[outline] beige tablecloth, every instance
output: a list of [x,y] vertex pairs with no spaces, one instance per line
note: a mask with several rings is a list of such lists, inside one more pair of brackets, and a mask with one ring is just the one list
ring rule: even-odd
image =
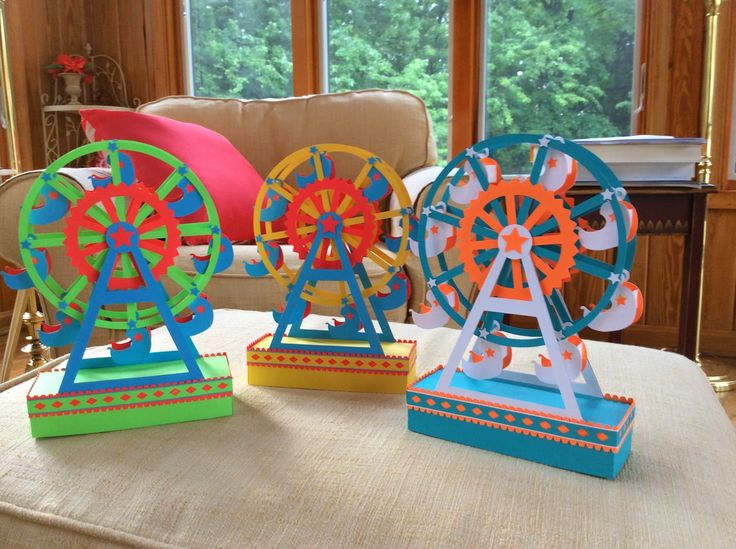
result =
[[[637,415],[632,455],[616,481],[603,480],[419,435],[408,431],[403,396],[249,387],[245,379],[245,345],[275,325],[268,314],[221,310],[211,330],[195,339],[201,352],[227,351],[235,378],[234,416],[222,419],[103,434],[40,440],[31,439],[24,401],[29,381],[0,393],[0,547],[96,546],[189,546],[193,547],[280,546],[322,547],[359,546],[696,547],[736,547],[736,433],[698,367],[681,356],[647,349],[590,342],[587,350],[605,391],[637,398]],[[419,371],[433,367],[445,358],[458,332],[447,329],[425,332],[402,324],[394,327],[398,336],[419,339]],[[517,351],[514,359],[528,360],[533,352]],[[165,346],[169,340],[160,333],[154,345]]]

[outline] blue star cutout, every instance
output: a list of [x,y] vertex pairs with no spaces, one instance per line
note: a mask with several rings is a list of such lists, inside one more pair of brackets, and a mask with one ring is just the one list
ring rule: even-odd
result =
[[51,174],[44,172],[41,176],[42,179],[47,182],[51,180],[52,178]]
[[112,152],[117,151],[118,151],[119,148],[117,144],[117,141],[111,141],[108,145],[108,150]]
[[60,310],[64,310],[67,308],[68,304],[64,301],[63,300],[58,303],[58,307]]
[[396,269],[395,268],[394,266],[389,266],[387,270],[388,270],[389,273],[394,273]]
[[374,165],[378,162],[380,162],[380,158],[376,157],[371,157],[368,159],[368,163],[373,166]]
[[313,146],[309,148],[310,152],[310,153],[314,154],[318,152],[318,150],[316,146]]
[[21,243],[21,247],[26,250],[28,250],[31,248],[29,240],[26,240]]
[[221,230],[220,227],[214,225],[210,225],[210,229],[213,235],[220,234]]
[[134,321],[129,321],[127,324],[129,329],[135,329],[136,325],[136,322]]
[[341,300],[341,304],[344,305],[350,304],[349,303],[349,299],[347,297],[343,297]]
[[256,242],[261,243],[263,242],[263,237],[261,235],[257,235],[259,236],[256,236]]
[[199,294],[199,289],[195,286],[193,286],[190,291],[190,294],[194,296],[198,296]]
[[188,167],[185,165],[181,165],[177,170],[179,174],[184,175],[189,171]]

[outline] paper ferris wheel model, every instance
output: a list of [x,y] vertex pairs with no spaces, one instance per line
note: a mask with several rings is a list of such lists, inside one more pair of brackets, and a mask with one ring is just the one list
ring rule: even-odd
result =
[[[425,306],[413,315],[415,323],[424,328],[440,327],[452,319],[463,327],[446,364],[419,379],[408,388],[409,428],[421,433],[593,475],[614,478],[630,453],[635,401],[602,393],[579,333],[585,326],[602,332],[620,330],[637,321],[642,311],[642,293],[628,279],[635,248],[638,218],[624,190],[609,168],[585,148],[557,136],[509,135],[482,141],[452,159],[430,188],[422,214],[412,231],[411,249],[419,256],[429,289]],[[597,303],[576,314],[567,308],[561,287],[586,277],[601,280],[606,287]],[[504,179],[496,158],[503,158],[505,149],[530,145],[535,155],[530,176]],[[565,194],[575,181],[578,161],[597,179],[602,192],[578,203]],[[513,369],[512,348],[546,346],[533,364],[534,374]],[[508,322],[509,314],[533,318],[539,329],[521,329]],[[475,283],[479,289],[475,299],[461,291],[461,280]],[[589,221],[598,215],[603,218],[602,228],[593,230]],[[604,249],[614,259],[608,262],[592,255]],[[459,252],[452,256],[447,252],[454,247]]]
[[[390,250],[380,240],[385,224],[394,220],[408,226],[412,210],[408,194],[394,169],[375,155],[357,147],[335,144],[321,144],[296,151],[281,161],[269,174],[257,199],[254,222],[256,241],[261,259],[244,265],[251,277],[271,275],[287,290],[286,307],[273,313],[278,325],[274,334],[266,334],[247,348],[249,384],[351,391],[403,393],[408,381],[413,380],[416,354],[415,342],[395,340],[384,313],[406,303],[409,290],[408,279],[401,269],[408,254],[408,235],[391,240]],[[302,326],[313,304],[331,307],[343,315],[322,329]],[[343,162],[359,165],[353,179],[335,177],[335,167]],[[299,265],[285,261],[281,245],[283,241],[291,245],[301,261]],[[387,207],[391,192],[399,205],[393,209]],[[379,330],[371,320],[369,309],[373,311]]]
[[[203,291],[212,275],[232,263],[232,246],[221,232],[215,205],[196,175],[173,156],[150,145],[129,141],[107,141],[86,145],[69,152],[50,165],[33,184],[21,212],[19,227],[20,252],[24,267],[2,273],[7,284],[17,289],[35,287],[56,310],[56,325],[43,324],[39,337],[46,346],[73,345],[66,368],[39,374],[27,398],[33,436],[41,437],[106,431],[230,415],[232,411],[232,381],[226,355],[200,356],[190,337],[205,330],[212,323],[213,310]],[[82,156],[103,151],[111,167],[111,177],[90,177],[92,189],[85,192],[69,183],[58,171]],[[210,254],[202,258],[193,258],[195,274],[188,274],[173,263],[181,237],[208,237]],[[132,154],[156,159],[170,167],[170,174],[156,191],[137,181]],[[111,344],[108,356],[83,357],[94,327],[125,331],[127,340]],[[48,250],[62,247],[77,276],[71,282],[55,278]],[[150,327],[163,322],[173,339],[176,350],[151,353]],[[203,210],[205,221],[190,222],[180,219]],[[177,289],[168,296],[162,283],[166,281]]]

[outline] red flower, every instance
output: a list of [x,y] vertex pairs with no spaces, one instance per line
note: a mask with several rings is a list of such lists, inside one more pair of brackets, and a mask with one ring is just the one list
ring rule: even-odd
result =
[[59,73],[66,72],[85,74],[85,82],[90,82],[94,75],[91,63],[82,55],[72,55],[61,53],[57,57],[52,63],[46,66],[47,70],[52,76],[55,79]]

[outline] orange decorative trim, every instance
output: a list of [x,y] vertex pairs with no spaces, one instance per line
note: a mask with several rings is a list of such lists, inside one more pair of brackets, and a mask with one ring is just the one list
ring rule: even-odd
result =
[[29,418],[33,419],[46,417],[92,413],[116,411],[133,408],[137,408],[187,403],[204,400],[232,397],[233,393],[229,392],[185,398],[175,399],[170,399],[150,402],[129,404],[116,406],[99,407],[75,410],[68,410],[57,412],[53,412],[34,414],[29,414]]
[[409,371],[370,370],[362,369],[337,368],[317,366],[306,366],[290,364],[272,363],[249,363],[247,367],[276,368],[290,369],[297,370],[318,371],[340,373],[365,374],[371,375],[398,376],[407,376]]
[[602,451],[606,453],[617,453],[629,435],[634,423],[632,421],[616,447],[606,446],[598,444],[581,441],[555,435],[551,435],[495,422],[430,409],[412,405],[408,405],[408,409],[422,413],[426,413],[464,422],[481,425],[492,428],[532,437],[545,439],[564,444]]
[[420,388],[415,386],[421,381],[445,367],[441,365],[418,378],[414,383],[407,388],[407,392],[415,392],[436,397],[440,397],[462,401],[468,403],[485,405],[535,416],[544,417],[558,421],[596,427],[602,429],[618,431],[627,421],[635,405],[635,401],[633,398],[607,394],[602,395],[605,400],[617,401],[631,405],[618,424],[614,426],[543,412],[529,408],[517,407],[498,403],[491,400],[483,400],[455,394]]

